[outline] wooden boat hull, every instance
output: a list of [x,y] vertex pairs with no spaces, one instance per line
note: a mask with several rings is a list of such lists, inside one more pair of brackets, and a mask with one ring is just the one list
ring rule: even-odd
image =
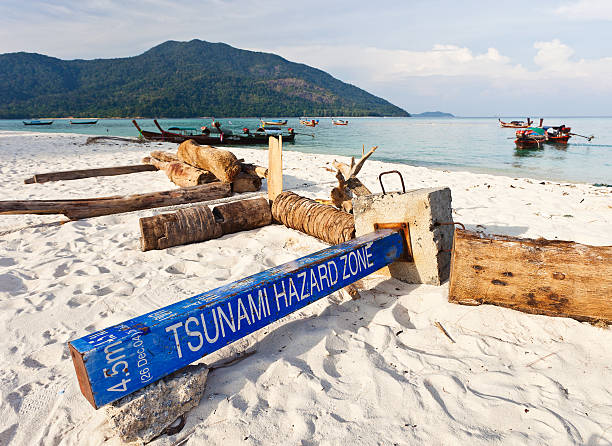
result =
[[514,141],[517,149],[528,150],[535,150],[540,149],[545,141],[545,139],[529,139],[531,138],[521,139],[518,138]]
[[265,125],[272,126],[282,126],[287,125],[288,120],[280,121],[267,121],[261,120],[262,125],[267,126]]
[[22,121],[24,125],[29,126],[38,126],[49,125],[53,124],[53,121]]
[[521,123],[510,123],[502,121],[498,118],[499,123],[502,128],[509,128],[522,129],[527,128],[531,126],[531,119],[530,121],[529,117],[527,123],[521,121]]
[[310,127],[316,127],[317,124],[318,126],[319,121],[317,120],[300,120],[300,124]]
[[564,125],[559,126],[551,126],[543,127],[546,133],[547,139],[546,143],[555,144],[566,145],[571,137],[571,128]]
[[70,124],[73,125],[92,125],[97,124],[98,120],[88,120],[86,121],[70,121]]
[[[152,141],[160,141],[177,143],[181,143],[188,140],[193,140],[201,145],[268,145],[268,140],[270,135],[266,134],[232,135],[228,135],[221,138],[220,136],[196,135],[184,135],[165,131],[159,132],[152,132],[140,129],[135,120],[132,120],[133,123],[145,139]],[[294,142],[295,138],[295,134],[283,135],[283,142]]]
[[515,143],[518,149],[539,149],[546,140],[547,138],[544,130],[540,128],[531,127],[524,130],[517,130],[515,133],[516,136]]
[[561,144],[565,145],[568,144],[568,141],[571,136],[572,135],[561,135],[563,136],[552,137],[548,136],[546,141],[547,143],[556,144]]

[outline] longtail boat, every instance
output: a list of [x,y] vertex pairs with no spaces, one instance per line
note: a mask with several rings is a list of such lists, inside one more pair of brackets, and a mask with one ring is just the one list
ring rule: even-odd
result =
[[501,127],[506,128],[527,128],[531,126],[532,122],[530,118],[527,118],[527,122],[523,121],[517,121],[505,122],[498,118]]
[[312,120],[300,119],[300,124],[311,127],[314,127],[319,124],[319,120],[311,119]]
[[282,126],[287,125],[288,120],[272,120],[268,121],[261,119],[260,120],[263,126],[267,126],[265,125],[272,126]]
[[41,125],[49,125],[53,124],[54,121],[50,120],[49,121],[35,120],[31,120],[29,121],[22,121],[24,125],[28,126]]
[[541,145],[545,142],[547,138],[544,129],[539,127],[529,127],[523,130],[517,130],[515,142],[517,149],[537,149],[541,148]]
[[505,122],[498,118],[501,127],[506,128],[527,128],[531,126],[533,122],[530,118],[527,118],[527,121],[515,121]]
[[348,120],[340,120],[342,119],[334,120],[332,117],[332,121],[333,125],[340,126],[344,126],[348,125]]
[[98,120],[99,119],[94,119],[90,120],[71,120],[70,123],[72,125],[92,125],[97,124]]
[[189,140],[193,140],[202,145],[267,145],[269,136],[282,134],[283,142],[294,142],[295,138],[295,134],[292,128],[289,128],[287,133],[283,134],[281,128],[273,129],[258,128],[255,132],[250,132],[248,128],[243,128],[243,134],[235,134],[229,130],[223,130],[218,122],[210,128],[204,127],[201,129],[202,133],[197,133],[197,129],[193,128],[179,127],[172,127],[167,130],[163,129],[156,120],[153,121],[159,130],[159,132],[152,132],[141,129],[135,120],[131,121],[145,139],[152,141],[161,141],[179,143]]
[[571,128],[564,125],[559,126],[549,126],[541,127],[544,129],[546,137],[546,142],[556,144],[567,144],[569,139],[571,138]]

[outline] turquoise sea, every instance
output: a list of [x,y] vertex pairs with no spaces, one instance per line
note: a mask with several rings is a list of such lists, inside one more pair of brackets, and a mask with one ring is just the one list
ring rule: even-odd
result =
[[[373,159],[396,162],[439,169],[492,173],[516,177],[526,177],[561,181],[611,184],[612,180],[612,118],[573,117],[561,118],[545,118],[544,125],[564,125],[572,127],[572,132],[588,136],[597,136],[590,142],[574,135],[567,146],[544,145],[540,150],[517,150],[513,142],[514,130],[500,128],[496,118],[348,118],[349,126],[333,126],[330,118],[320,118],[320,124],[315,129],[300,125],[298,118],[289,118],[288,126],[293,127],[298,133],[315,134],[315,138],[298,134],[295,143],[283,145],[285,150],[353,156],[361,157],[362,146],[380,146]],[[33,131],[49,133],[67,132],[93,135],[138,136],[138,132],[129,119],[100,119],[96,125],[70,125],[69,120],[55,120],[51,126],[25,127],[21,120],[0,120],[0,131]],[[240,132],[243,127],[248,127],[252,130],[260,123],[257,118],[218,119],[224,127]],[[163,127],[178,126],[199,128],[203,125],[210,125],[211,119],[164,119],[158,120]],[[140,119],[139,124],[145,130],[157,131],[151,119]],[[503,120],[525,119],[507,117]]]

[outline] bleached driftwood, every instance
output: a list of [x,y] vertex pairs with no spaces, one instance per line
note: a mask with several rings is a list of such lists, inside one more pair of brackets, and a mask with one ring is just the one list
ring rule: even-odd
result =
[[75,170],[52,172],[37,174],[30,178],[24,180],[24,184],[42,183],[54,181],[69,180],[73,180],[93,177],[106,176],[111,176],[127,174],[148,171],[153,171],[157,170],[156,166],[141,164],[139,165],[133,165],[99,168]]
[[63,214],[72,220],[160,207],[205,201],[227,197],[231,194],[231,186],[227,184],[217,182],[208,184],[159,192],[121,196],[66,200],[22,200],[0,201],[0,214]]
[[234,154],[226,150],[220,149],[210,146],[201,146],[192,140],[188,140],[179,145],[177,155],[180,161],[210,172],[223,183],[231,183],[241,170],[240,163]]
[[[150,163],[165,171],[169,178],[176,184],[183,187],[217,181],[219,180],[210,172],[180,161],[177,154],[165,151],[152,151],[149,157],[143,158],[143,163]],[[262,184],[261,179],[267,177],[267,169],[253,164],[244,163],[238,160],[241,171],[235,176],[232,182],[232,191],[235,193],[251,192],[260,190]]]
[[96,143],[107,140],[114,141],[120,141],[125,142],[136,143],[141,144],[147,142],[143,139],[131,138],[118,137],[114,136],[95,136],[91,137],[88,137],[86,141],[85,145]]
[[[267,178],[268,173],[268,169],[264,167],[250,163],[246,163],[242,160],[238,160],[242,172],[257,176],[262,179]],[[172,162],[176,162],[180,161],[177,154],[172,152],[164,151],[152,151],[150,154],[151,157],[157,159],[161,161]]]
[[372,194],[369,190],[357,177],[365,162],[376,150],[379,146],[374,146],[365,155],[365,150],[361,159],[356,164],[353,156],[351,159],[351,166],[334,160],[333,164],[337,171],[336,177],[339,185],[332,189],[331,194],[332,201],[335,206],[347,212],[352,212],[352,206],[351,199],[354,195],[358,196]]
[[200,169],[179,161],[164,161],[152,156],[143,159],[143,163],[148,163],[160,170],[164,171],[170,180],[177,185],[181,187],[186,187],[204,184],[217,181],[217,178],[210,172]]
[[161,161],[170,162],[178,162],[180,161],[177,154],[172,152],[156,150],[157,151],[154,151],[150,152],[150,156]]

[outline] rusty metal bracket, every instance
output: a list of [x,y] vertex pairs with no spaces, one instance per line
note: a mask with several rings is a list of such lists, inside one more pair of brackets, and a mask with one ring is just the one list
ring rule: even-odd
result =
[[397,173],[399,176],[401,181],[403,192],[405,194],[406,190],[402,174],[397,170],[390,170],[392,171],[388,171],[382,172],[379,176],[379,181],[382,191],[383,195],[386,194],[382,181],[382,176],[385,175],[392,173]]
[[398,231],[402,236],[403,251],[401,255],[397,261],[408,262],[414,262],[411,244],[409,225],[405,222],[401,223],[374,223],[374,230],[376,231],[382,229],[393,229]]
[[456,226],[454,225],[459,226],[464,230],[466,229],[464,224],[459,222],[437,222],[433,225],[436,226],[445,226],[449,225]]
[[[433,227],[442,226],[458,226],[465,230],[465,226],[463,223],[459,222],[436,222]],[[445,249],[438,252],[448,252],[452,253],[453,249]]]

